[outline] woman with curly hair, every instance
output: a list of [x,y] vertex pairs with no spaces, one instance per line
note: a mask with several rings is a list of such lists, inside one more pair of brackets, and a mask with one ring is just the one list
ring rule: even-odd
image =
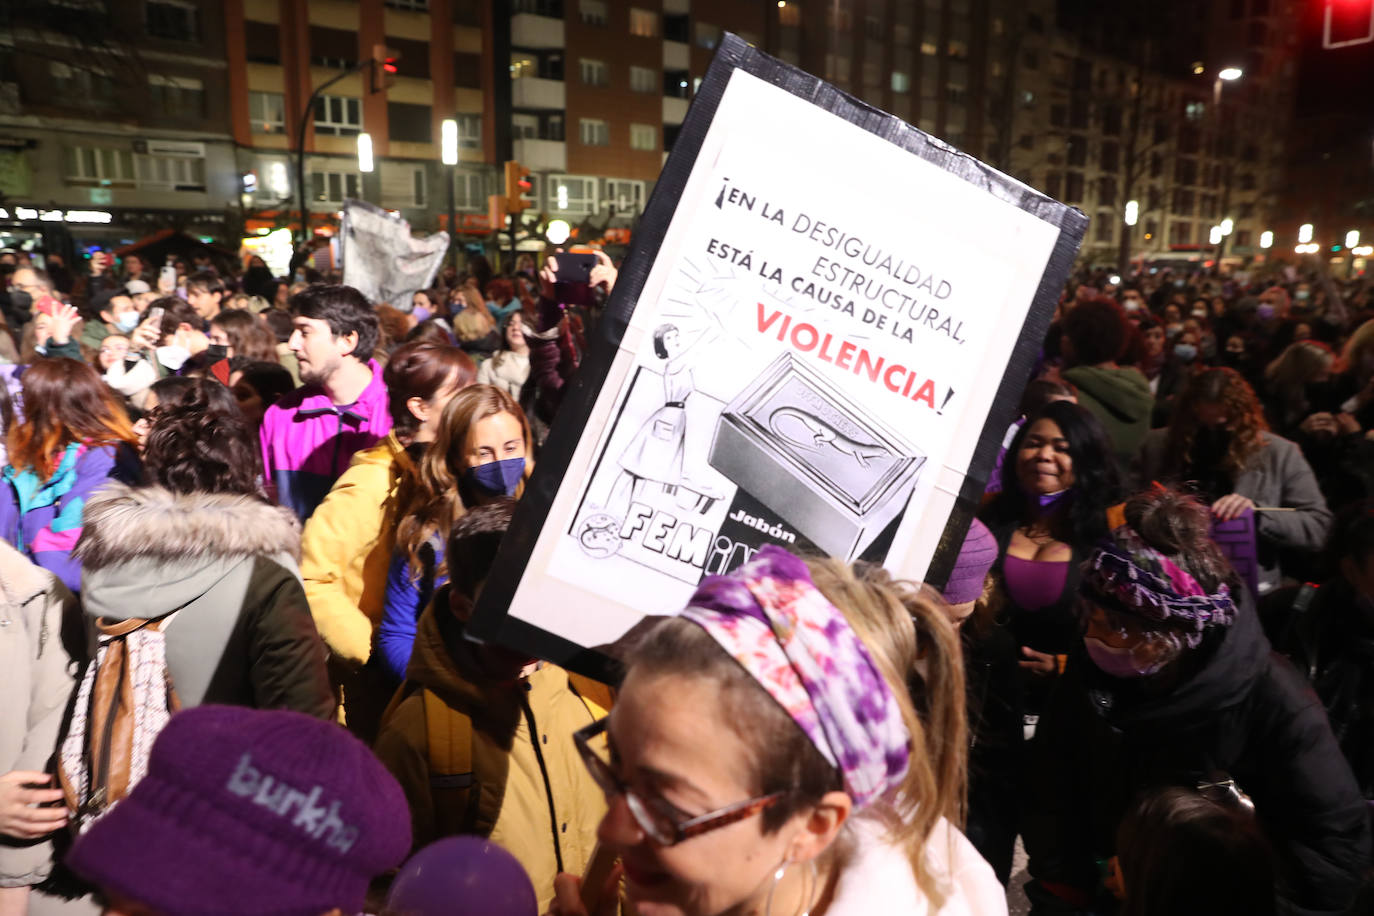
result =
[[1208,504],[1216,521],[1229,521],[1258,508],[1256,519],[1260,594],[1264,594],[1277,585],[1280,578],[1280,550],[1316,552],[1323,546],[1333,518],[1308,462],[1296,443],[1270,432],[1254,390],[1234,369],[1213,367],[1194,377],[1180,399],[1169,427],[1151,432],[1142,447],[1139,464],[1141,483],[1155,481],[1187,487]]
[[447,582],[450,574],[445,561],[445,545],[456,521],[471,507],[505,497],[520,497],[533,468],[533,442],[527,417],[512,397],[500,388],[479,384],[462,389],[444,408],[435,439],[418,463],[417,472],[404,480],[397,495],[398,517],[395,546],[385,594],[385,610],[377,637],[384,663],[398,681],[404,678],[414,642],[418,617],[437,589]]
[[1056,675],[1078,638],[1072,611],[1080,563],[1096,539],[1108,532],[1107,509],[1123,496],[1111,442],[1093,413],[1075,403],[1059,399],[1030,414],[1008,448],[1002,470],[1002,490],[981,514],[998,545],[994,572],[1001,580],[1006,600],[1005,620],[1020,648],[1022,668],[1037,676],[1029,685],[1031,708],[1038,707],[1048,689],[1043,678]]
[[295,710],[327,719],[336,708],[325,665],[326,653],[310,613],[298,567],[301,528],[290,511],[270,504],[261,488],[258,452],[251,431],[215,379],[193,379],[181,398],[155,408],[144,454],[146,482],[138,487],[111,483],[86,502],[84,532],[75,552],[83,564],[83,610],[93,624],[113,624],[133,618],[162,620],[168,671],[183,707],[212,703]]

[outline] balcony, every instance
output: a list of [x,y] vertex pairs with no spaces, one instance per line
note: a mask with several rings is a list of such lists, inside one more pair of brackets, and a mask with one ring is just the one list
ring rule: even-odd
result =
[[688,70],[690,66],[690,50],[688,45],[683,42],[664,40],[663,45],[663,62],[665,70]]
[[561,110],[565,108],[565,85],[563,81],[527,76],[512,80],[513,107],[523,109],[552,109]]
[[514,158],[527,168],[536,171],[552,171],[561,172],[566,171],[566,143],[559,141],[532,139],[515,139],[513,146]]
[[664,124],[677,125],[683,123],[690,103],[688,99],[669,97],[662,98],[662,120]]
[[511,18],[511,42],[515,47],[538,49],[560,49],[564,47],[564,20],[531,13],[518,13]]

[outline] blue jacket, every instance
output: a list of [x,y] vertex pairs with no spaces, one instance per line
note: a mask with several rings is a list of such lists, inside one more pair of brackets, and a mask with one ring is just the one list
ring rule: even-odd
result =
[[386,586],[384,613],[378,632],[378,643],[384,665],[398,683],[404,679],[416,636],[418,619],[438,589],[448,582],[447,574],[436,574],[437,569],[444,561],[445,545],[441,538],[433,537],[421,547],[419,554],[421,565],[419,577],[413,576],[408,553],[400,549],[394,552]]

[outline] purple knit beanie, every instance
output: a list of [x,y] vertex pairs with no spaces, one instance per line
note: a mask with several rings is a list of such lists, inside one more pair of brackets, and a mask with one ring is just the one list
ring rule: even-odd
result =
[[67,861],[74,870],[102,888],[174,916],[226,916],[249,913],[271,916],[317,916],[336,908],[346,913],[361,912],[370,880],[401,863],[412,842],[407,801],[400,787],[367,747],[336,724],[293,712],[204,705],[174,715],[153,744],[147,775],[75,844]]
[[985,578],[997,558],[997,544],[995,538],[984,524],[977,518],[973,519],[954,567],[942,592],[945,599],[950,605],[958,605],[977,600],[983,594]]

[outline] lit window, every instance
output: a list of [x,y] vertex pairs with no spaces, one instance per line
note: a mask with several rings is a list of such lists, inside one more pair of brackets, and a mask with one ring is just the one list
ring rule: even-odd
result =
[[893,72],[891,75],[891,88],[894,93],[906,93],[910,91],[910,78],[908,74],[900,72]]
[[312,198],[315,202],[333,205],[341,205],[346,198],[361,198],[361,175],[352,172],[316,170],[310,174]]
[[339,136],[356,136],[361,130],[362,126],[361,103],[360,99],[325,95],[319,98],[317,102],[314,123],[316,133]]
[[134,182],[134,169],[131,151],[97,147],[68,147],[64,150],[65,164],[65,178],[68,184],[133,187]]
[[699,46],[713,51],[719,43],[721,36],[721,31],[719,27],[698,21],[695,25],[695,43]]
[[650,38],[659,36],[659,18],[657,12],[636,8],[630,8],[630,32],[633,36]]
[[282,133],[285,129],[284,102],[282,93],[258,92],[249,92],[248,96],[249,114],[252,132],[266,134]]
[[583,24],[594,26],[605,26],[607,22],[607,5],[605,0],[580,0],[579,14]]

